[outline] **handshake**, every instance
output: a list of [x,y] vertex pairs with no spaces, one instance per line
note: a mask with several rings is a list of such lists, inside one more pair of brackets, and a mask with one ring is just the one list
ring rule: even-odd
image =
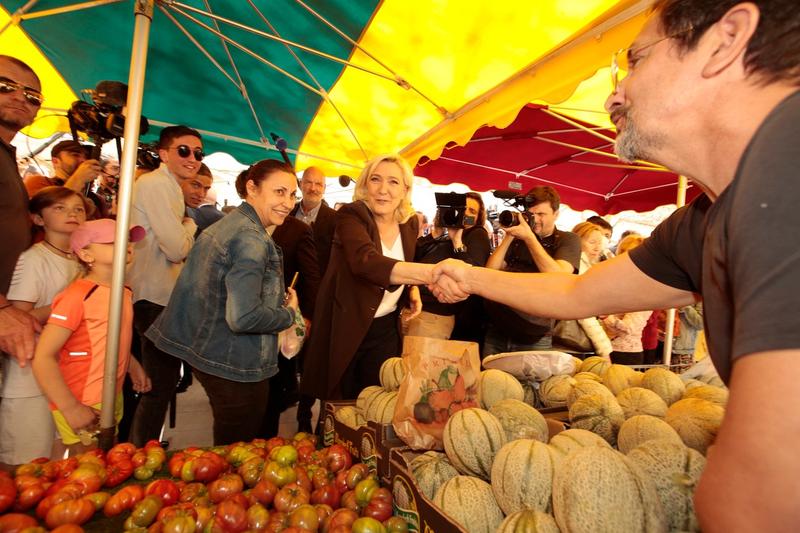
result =
[[428,265],[430,270],[429,275],[429,280],[426,284],[430,292],[442,303],[455,303],[465,299],[474,292],[474,287],[471,286],[470,279],[470,272],[474,268],[467,263],[454,259],[447,259],[433,265]]

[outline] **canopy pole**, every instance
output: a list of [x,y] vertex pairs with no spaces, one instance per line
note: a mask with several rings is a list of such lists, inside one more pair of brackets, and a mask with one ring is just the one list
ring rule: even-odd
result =
[[[668,309],[666,315],[665,332],[663,356],[663,364],[668,365],[671,363],[671,357],[673,344],[674,324],[676,309]],[[680,175],[678,181],[678,185],[676,203],[677,207],[679,208],[685,205],[688,180],[685,176]]]
[[135,0],[135,23],[128,83],[124,133],[124,144],[120,169],[120,185],[118,193],[118,209],[113,260],[113,267],[103,387],[102,406],[100,420],[101,429],[99,444],[106,451],[113,445],[115,434],[114,408],[116,396],[116,379],[119,351],[123,301],[123,292],[127,261],[128,234],[130,225],[132,189],[137,155],[149,36],[154,9],[154,0]]

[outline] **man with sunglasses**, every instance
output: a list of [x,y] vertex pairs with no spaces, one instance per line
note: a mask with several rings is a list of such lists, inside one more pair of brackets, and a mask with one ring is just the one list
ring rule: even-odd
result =
[[5,296],[9,287],[18,256],[31,245],[30,220],[28,209],[28,197],[18,170],[16,159],[16,151],[11,142],[18,131],[31,124],[43,101],[39,78],[27,64],[12,56],[0,55],[0,226],[3,232],[3,243],[0,247],[0,351],[16,358],[22,366],[27,366],[33,357],[34,343],[34,332],[42,329],[32,315],[12,307]]
[[131,223],[146,228],[146,237],[135,246],[133,260],[127,278],[133,291],[134,309],[134,325],[141,338],[142,364],[153,382],[151,391],[142,395],[133,418],[130,438],[138,447],[150,440],[159,438],[169,402],[173,397],[180,373],[181,361],[159,350],[144,334],[167,304],[185,259],[194,243],[194,238],[197,227],[194,221],[187,216],[181,184],[184,180],[195,180],[203,158],[202,139],[199,132],[185,125],[165,127],[161,132],[158,145],[158,151],[161,163],[158,169],[140,176],[134,185],[131,215]]
[[[614,91],[605,104],[618,131],[616,150],[622,160],[652,160],[690,178],[706,193],[665,220],[639,248],[599,264],[580,277],[561,274],[510,274],[451,263],[438,265],[436,293],[447,302],[473,292],[534,313],[546,310],[564,319],[618,312],[684,307],[703,297],[705,328],[711,360],[730,392],[724,419],[708,454],[708,461],[693,498],[702,531],[800,531],[800,456],[797,452],[800,422],[800,254],[794,233],[800,226],[800,22],[797,0],[656,0],[652,15],[630,48],[614,55]],[[627,70],[626,78],[619,79],[616,68]]]

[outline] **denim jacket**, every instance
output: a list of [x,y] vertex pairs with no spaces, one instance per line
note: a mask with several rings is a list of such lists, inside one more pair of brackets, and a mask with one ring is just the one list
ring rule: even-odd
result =
[[239,382],[258,382],[277,373],[278,333],[291,325],[294,319],[293,310],[283,306],[285,288],[282,273],[282,256],[279,248],[266,231],[252,206],[244,201],[238,208],[205,230],[200,236],[189,254],[166,308],[145,335],[161,350],[185,361],[202,372]]

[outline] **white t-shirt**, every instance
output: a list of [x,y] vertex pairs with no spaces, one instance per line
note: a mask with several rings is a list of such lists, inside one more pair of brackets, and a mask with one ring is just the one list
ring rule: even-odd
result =
[[[404,285],[401,285],[393,291],[385,290],[381,302],[378,307],[375,314],[375,319],[387,315],[392,312],[397,308],[397,304],[403,292]],[[402,240],[399,233],[391,247],[387,247],[382,241],[382,252],[384,256],[393,258],[401,261],[405,261]]]
[[[40,242],[24,251],[18,259],[7,296],[8,300],[33,302],[35,308],[50,305],[54,297],[64,289],[78,274],[78,264],[76,260],[68,259],[53,252]],[[4,378],[0,396],[6,398],[24,398],[38,396],[42,394],[33,375],[30,364],[23,368],[12,357],[3,357],[3,372]]]

